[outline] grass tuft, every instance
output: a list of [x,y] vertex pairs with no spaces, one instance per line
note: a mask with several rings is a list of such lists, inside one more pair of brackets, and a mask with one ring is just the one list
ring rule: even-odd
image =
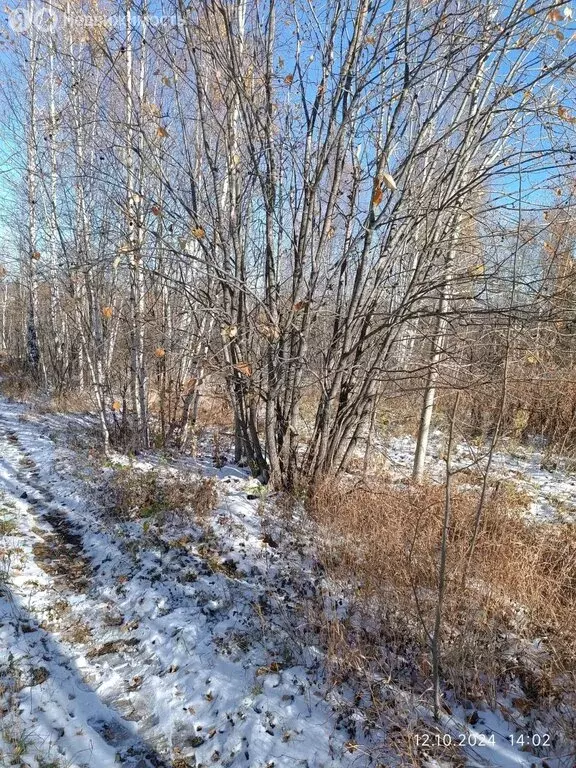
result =
[[[453,494],[449,542],[442,671],[445,686],[461,699],[495,702],[496,692],[520,684],[527,698],[541,704],[571,690],[576,662],[576,524],[536,524],[520,518],[521,507],[530,501],[508,484],[497,485],[485,509],[478,540],[465,585],[461,583],[477,506],[477,492],[457,486]],[[432,631],[438,584],[438,562],[445,489],[438,485],[402,485],[381,480],[370,484],[331,483],[319,488],[309,507],[320,528],[321,560],[327,575],[345,587],[347,611],[335,611],[325,627],[333,677],[342,681],[352,674],[372,674],[376,669],[409,691],[420,680],[424,691],[430,679],[428,634]],[[539,654],[529,653],[533,639],[540,638]]]

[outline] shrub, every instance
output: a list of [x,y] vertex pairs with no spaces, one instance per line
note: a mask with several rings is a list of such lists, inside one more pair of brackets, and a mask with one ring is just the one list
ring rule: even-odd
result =
[[168,512],[182,513],[192,513],[199,518],[203,517],[216,506],[218,498],[215,478],[186,478],[164,475],[155,470],[139,471],[131,467],[125,467],[114,472],[106,487],[109,508],[117,515],[125,519],[154,517]]
[[[504,484],[496,487],[485,509],[477,544],[464,586],[462,580],[477,504],[476,492],[456,486],[452,498],[452,519],[449,532],[447,583],[445,599],[442,670],[443,681],[461,697],[494,700],[496,688],[518,679],[523,649],[535,638],[546,638],[538,667],[539,679],[559,682],[576,667],[576,525],[535,524],[521,518],[519,507],[527,500]],[[339,677],[367,666],[379,659],[386,674],[407,674],[428,677],[428,634],[432,629],[438,589],[438,562],[444,504],[444,488],[433,484],[418,486],[379,481],[370,485],[331,482],[320,488],[310,503],[312,514],[320,526],[321,558],[328,575],[347,586],[350,612],[346,619],[328,622],[327,632],[335,676]],[[392,656],[382,661],[387,645],[403,660],[403,671],[394,670]]]

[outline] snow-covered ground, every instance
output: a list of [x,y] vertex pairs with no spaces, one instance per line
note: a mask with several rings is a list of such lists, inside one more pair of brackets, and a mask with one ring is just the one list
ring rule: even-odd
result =
[[[558,468],[551,468],[552,462],[547,460],[541,449],[512,444],[494,452],[490,474],[493,481],[497,479],[511,482],[531,499],[526,511],[535,521],[552,521],[557,522],[576,521],[576,472],[564,469],[565,460],[556,461]],[[388,470],[398,477],[410,478],[416,444],[412,436],[399,436],[386,441],[382,440],[375,446],[384,458]],[[461,442],[454,448],[453,467],[465,473],[471,472],[471,479],[476,472],[476,482],[480,479],[480,473],[486,465],[488,446]],[[445,463],[441,458],[445,453],[446,439],[442,432],[436,430],[431,436],[426,464],[428,474],[437,479],[444,479]]]
[[[92,420],[39,413],[0,399],[0,765],[39,768],[112,768],[117,765],[133,768],[199,768],[213,765],[234,768],[321,768],[414,765],[393,759],[384,733],[364,728],[361,712],[350,706],[355,692],[326,682],[322,645],[306,610],[321,602],[325,584],[315,559],[311,531],[297,511],[281,515],[260,487],[240,469],[231,465],[216,470],[207,456],[173,462],[151,454],[131,464],[135,473],[154,467],[156,471],[215,475],[219,502],[207,521],[180,514],[157,525],[151,520],[117,520],[96,491],[111,468],[87,457]],[[521,712],[508,719],[488,711],[474,712],[456,707],[443,726],[457,743],[465,735],[470,766],[567,768],[571,762],[537,759],[519,741],[513,748],[507,739],[523,726]],[[420,696],[394,690],[396,704],[426,720]],[[422,766],[439,767],[420,744],[416,750]],[[404,447],[394,447],[394,462],[401,467]],[[86,447],[79,451],[69,447],[83,441]]]
[[163,527],[162,538],[139,522],[113,523],[94,499],[82,498],[73,453],[49,439],[48,431],[62,439],[63,419],[26,414],[22,406],[0,402],[0,507],[3,524],[0,617],[1,680],[0,765],[108,768],[119,764],[133,767],[223,765],[256,768],[290,766],[362,766],[362,757],[345,746],[351,736],[338,720],[324,684],[320,653],[298,627],[297,592],[314,587],[312,572],[301,572],[301,585],[293,586],[294,563],[263,530],[257,499],[246,499],[253,483],[237,468],[219,471],[220,504],[211,521],[212,535],[181,518]]

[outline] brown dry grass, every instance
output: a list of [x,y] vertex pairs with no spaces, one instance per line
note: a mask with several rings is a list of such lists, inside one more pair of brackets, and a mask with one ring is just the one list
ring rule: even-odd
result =
[[[462,575],[477,505],[477,493],[456,485],[452,500],[452,521],[449,533],[448,578],[445,607],[442,676],[458,697],[494,701],[496,691],[519,679],[529,700],[555,696],[576,668],[576,525],[536,525],[523,520],[519,514],[526,499],[507,484],[495,490],[486,508],[466,586],[462,587]],[[438,485],[413,486],[381,481],[369,485],[331,482],[317,491],[310,508],[322,531],[321,556],[328,575],[349,586],[348,595],[352,608],[346,620],[329,621],[326,631],[336,678],[363,671],[377,663],[381,672],[413,687],[416,680],[429,681],[428,639],[436,603],[438,563],[445,489]],[[544,638],[545,653],[537,664],[516,651],[533,638]],[[395,649],[388,659],[382,657],[383,647]],[[393,655],[403,658],[399,666]]]
[[382,398],[376,415],[376,426],[388,437],[392,437],[409,434],[416,435],[418,428],[422,403],[421,391],[412,392],[392,391]]
[[0,391],[4,396],[18,400],[27,400],[36,395],[38,388],[36,383],[33,378],[16,366],[10,365],[5,359],[0,366]]
[[199,401],[198,422],[199,427],[205,426],[215,428],[230,430],[233,423],[233,412],[226,394],[216,391],[208,392],[203,393]]
[[[537,437],[545,439],[548,451],[573,456],[576,448],[576,383],[569,357],[568,364],[529,365],[516,362],[511,366],[506,399],[501,428],[504,435],[522,443]],[[484,436],[492,431],[498,418],[502,392],[502,383],[482,374],[477,382],[472,378],[461,391],[461,411],[466,423],[460,426],[471,436]],[[451,409],[455,393],[450,387],[439,390],[434,417],[435,423],[445,424]],[[418,413],[421,406],[421,401],[416,407]]]
[[85,413],[95,407],[88,391],[70,390],[59,393],[40,394],[38,383],[26,372],[15,366],[6,363],[0,366],[0,393],[7,398],[20,402],[24,402],[31,406],[37,413]]
[[154,470],[138,471],[130,466],[115,470],[107,483],[105,491],[108,506],[115,515],[123,519],[161,517],[168,513],[191,513],[198,519],[204,518],[217,504],[218,496],[215,478],[182,478],[178,476],[165,476]]

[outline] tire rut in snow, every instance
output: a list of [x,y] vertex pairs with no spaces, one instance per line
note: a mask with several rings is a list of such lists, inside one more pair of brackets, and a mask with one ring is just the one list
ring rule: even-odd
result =
[[74,529],[64,514],[53,511],[43,512],[42,517],[51,527],[52,531],[42,535],[44,541],[33,544],[32,550],[38,566],[54,579],[56,586],[65,587],[71,591],[81,593],[85,592],[88,586],[92,570],[90,564],[83,554],[82,538]]
[[[50,577],[52,585],[64,595],[72,593],[83,594],[88,593],[94,574],[91,563],[85,554],[82,536],[78,528],[69,518],[67,510],[43,483],[37,463],[21,444],[18,435],[12,431],[4,431],[0,436],[0,453],[12,466],[18,487],[9,491],[19,494],[21,500],[27,504],[36,524],[31,530],[38,538],[31,546],[34,562]],[[108,712],[87,719],[87,725],[105,742],[116,750],[118,760],[128,768],[170,768],[172,763],[147,742],[147,728],[140,727],[150,714],[143,705],[137,716],[124,717],[120,703],[129,703],[129,692],[119,691],[108,701],[98,698],[94,701],[109,708]],[[141,641],[135,638],[121,638],[88,648],[86,658],[92,660],[106,654],[121,658]],[[50,679],[49,673],[42,667],[29,669],[30,684],[38,686]],[[30,634],[47,631],[26,617],[17,633]],[[36,649],[44,639],[50,642],[48,634],[39,641],[32,638],[30,647]],[[99,683],[105,680],[107,670],[103,669]],[[136,724],[136,733],[129,722]],[[43,670],[45,677],[38,677]]]
[[19,468],[16,473],[16,479],[25,488],[20,497],[36,510],[39,521],[47,523],[50,527],[49,532],[37,528],[37,532],[44,541],[35,543],[32,548],[35,561],[42,570],[53,578],[56,587],[79,593],[86,592],[92,572],[91,566],[84,554],[82,537],[68,518],[66,511],[55,502],[53,494],[41,483],[36,462],[20,445],[18,435],[13,432],[7,432],[6,439],[19,456]]

